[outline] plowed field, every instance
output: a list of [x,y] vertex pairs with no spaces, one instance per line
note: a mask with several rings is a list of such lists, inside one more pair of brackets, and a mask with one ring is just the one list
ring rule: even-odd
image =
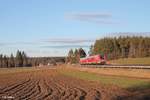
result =
[[44,69],[40,70],[25,72],[19,72],[15,73],[5,74],[0,75],[0,100],[120,100],[122,96],[123,97],[127,97],[130,93],[127,90],[119,88],[120,87],[114,86],[106,86],[96,82],[93,82],[85,80],[78,79],[62,75],[54,69]]

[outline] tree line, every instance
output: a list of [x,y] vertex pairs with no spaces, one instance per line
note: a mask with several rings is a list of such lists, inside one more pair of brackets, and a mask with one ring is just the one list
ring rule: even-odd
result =
[[6,68],[21,67],[32,67],[39,66],[41,64],[42,66],[46,65],[51,64],[55,65],[57,61],[58,62],[64,63],[65,62],[65,58],[63,57],[28,57],[24,51],[20,51],[18,50],[16,54],[16,55],[15,57],[12,53],[10,56],[5,56],[7,55],[0,54],[0,68]]
[[100,39],[95,41],[94,45],[90,47],[90,52],[89,50],[90,55],[99,54],[104,55],[105,53],[108,57],[108,59],[112,59],[125,58],[132,57],[130,58],[145,57],[150,57],[150,37],[134,36],[119,36],[121,37],[116,38],[118,37],[108,37]]
[[4,67],[5,69],[5,67],[9,68],[14,67],[18,67],[29,66],[28,59],[28,58],[25,52],[24,51],[22,52],[18,50],[15,57],[13,56],[15,55],[11,54],[10,57],[6,56],[7,55],[0,54],[0,67],[3,68]]
[[[132,58],[143,57],[150,57],[150,37],[134,36],[121,36],[119,37],[106,37],[95,41],[94,45],[91,46],[89,51],[89,55],[101,54],[102,55],[107,55],[107,58],[110,59],[128,58],[128,57]],[[55,64],[56,62],[60,62],[64,63],[66,60],[66,63],[78,63],[80,58],[86,57],[87,55],[83,48],[79,48],[79,49],[72,50],[74,49],[69,50],[68,55],[66,58],[62,57],[53,57],[55,58],[49,57],[28,57],[24,51],[17,51],[16,55],[15,57],[12,53],[10,56],[5,56],[7,55],[0,54],[0,66],[1,68],[8,67],[6,68],[17,67],[24,67],[39,66],[40,64],[44,65],[48,65],[48,63]]]
[[78,49],[72,50],[74,49],[69,50],[68,55],[66,58],[66,63],[72,63],[70,64],[75,63],[79,63],[79,59],[87,56],[85,51],[83,50],[85,49],[80,48]]

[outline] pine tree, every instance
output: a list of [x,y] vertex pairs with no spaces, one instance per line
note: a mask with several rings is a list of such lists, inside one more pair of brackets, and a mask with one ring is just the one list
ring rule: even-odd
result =
[[119,58],[121,50],[120,52],[120,46],[117,39],[115,38],[114,37],[113,42],[114,48],[112,54],[112,58],[115,59]]
[[6,68],[8,67],[8,59],[6,55],[4,55],[3,60],[3,67],[7,67]]
[[4,55],[0,54],[0,68],[3,67],[3,56]]
[[71,49],[68,54],[69,57],[72,57],[73,55],[73,50]]
[[94,54],[94,46],[92,45],[91,44],[90,49],[88,53],[90,56]]
[[23,64],[23,66],[27,66],[28,64],[28,59],[26,54],[23,50],[22,54]]
[[13,54],[11,54],[9,61],[9,66],[11,67],[15,67],[15,60]]
[[73,60],[74,60],[73,63],[78,63],[80,58],[80,57],[78,49],[75,49]]
[[74,55],[73,50],[71,49],[68,54],[67,61],[65,62],[69,63],[67,62],[72,63]]
[[18,50],[16,54],[16,62],[15,60],[16,64],[16,67],[23,67],[23,62],[22,53]]
[[81,48],[79,48],[78,53],[79,51],[80,58],[86,57],[87,56],[85,51]]

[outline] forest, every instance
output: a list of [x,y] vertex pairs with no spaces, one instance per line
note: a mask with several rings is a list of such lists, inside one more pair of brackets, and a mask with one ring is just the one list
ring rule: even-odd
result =
[[[94,45],[91,45],[89,52],[89,56],[99,54],[103,56],[106,55],[108,60],[112,60],[122,58],[137,58],[150,57],[150,37],[138,36],[121,36],[117,37],[107,37],[99,39],[95,41]],[[81,48],[73,50],[72,48],[68,53],[68,56],[66,61],[70,63],[78,63],[80,58],[84,57],[88,56],[87,55],[84,50],[84,49]]]
[[56,65],[58,63],[63,63],[65,62],[65,58],[63,57],[28,57],[24,51],[20,51],[18,50],[16,54],[16,56],[15,56],[12,54],[9,56],[1,54],[0,55],[0,68],[6,68],[21,67],[33,67],[43,65],[41,66],[52,64],[52,65]]
[[116,38],[118,37],[109,37],[108,39],[108,37],[96,40],[93,46],[91,46],[89,54],[90,53],[91,55],[95,54],[99,54],[103,55],[106,54],[108,58],[108,59],[112,59],[127,58],[137,58],[150,57],[150,37],[136,36],[121,36],[123,37],[119,36],[121,37]]

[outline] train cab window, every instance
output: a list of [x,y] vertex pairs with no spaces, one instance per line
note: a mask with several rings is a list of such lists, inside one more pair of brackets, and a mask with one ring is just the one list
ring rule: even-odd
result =
[[104,57],[102,56],[100,56],[100,59],[104,59]]

